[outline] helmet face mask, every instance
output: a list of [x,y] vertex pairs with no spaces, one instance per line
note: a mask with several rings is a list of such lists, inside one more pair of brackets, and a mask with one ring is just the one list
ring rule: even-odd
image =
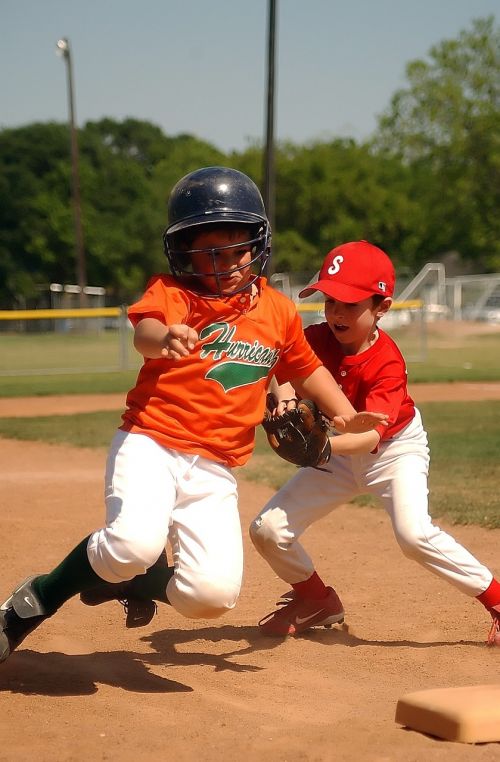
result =
[[[271,231],[260,192],[251,179],[239,171],[223,167],[207,167],[191,173],[180,180],[172,190],[168,204],[169,224],[163,235],[164,247],[172,275],[196,291],[210,297],[227,297],[245,290],[261,276],[270,254],[271,242]],[[215,247],[201,248],[196,243],[199,235],[211,230],[228,231],[227,244]],[[247,248],[250,253],[250,259],[227,270],[227,263],[220,268],[217,259],[231,249]],[[224,277],[248,269],[248,277],[239,280],[236,288],[228,289],[223,282]],[[203,272],[196,270],[193,260],[198,261],[205,255],[208,266]],[[244,241],[231,242],[231,234],[238,230],[245,231]]]
[[[226,245],[214,248],[192,248],[182,244],[182,237],[176,245],[180,248],[172,248],[167,239],[164,244],[172,275],[189,285],[191,289],[212,296],[231,296],[247,288],[261,276],[269,255],[269,238],[265,230],[259,229],[254,237],[237,243],[231,242]],[[228,270],[227,265],[221,266],[218,260],[220,256],[230,252],[236,248],[240,251],[245,248],[250,254],[250,259],[239,265],[233,266]],[[225,277],[232,275],[240,271],[248,271],[249,277],[245,278],[238,287],[228,291],[223,281]],[[199,261],[201,255],[205,255],[205,259],[208,265],[203,271],[195,269],[194,260]],[[197,226],[196,230],[200,233],[208,228],[216,228],[222,231],[226,229],[225,224],[215,225],[209,224],[205,226]],[[207,291],[207,277],[215,286],[212,293]],[[227,224],[227,229],[236,228],[235,223]],[[241,226],[243,230],[248,231],[247,227]]]

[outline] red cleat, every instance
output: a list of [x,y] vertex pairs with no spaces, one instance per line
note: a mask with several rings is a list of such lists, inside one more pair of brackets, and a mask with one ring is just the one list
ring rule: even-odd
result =
[[333,624],[341,624],[344,620],[344,611],[343,606],[334,588],[328,587],[328,596],[323,599],[299,598],[292,594],[287,594],[283,597],[281,607],[263,618],[259,623],[259,627],[264,634],[274,636],[285,637],[289,635],[298,635],[312,627],[323,626],[327,627]]

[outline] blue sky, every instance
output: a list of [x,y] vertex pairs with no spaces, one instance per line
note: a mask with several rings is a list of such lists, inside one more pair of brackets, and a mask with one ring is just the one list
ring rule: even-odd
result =
[[[69,37],[74,61],[76,111],[78,124],[108,116],[120,120],[128,116],[153,122],[169,135],[188,132],[208,141],[225,151],[242,150],[253,140],[263,141],[265,117],[267,0],[0,0],[0,127],[13,127],[37,121],[67,120],[66,73],[64,62],[54,54],[57,38]],[[275,138],[299,143],[342,136],[364,139],[375,129],[377,116],[387,107],[395,90],[405,85],[405,65],[410,59],[425,58],[432,44],[454,37],[475,18],[499,14],[499,0],[312,0],[278,0],[275,121]]]

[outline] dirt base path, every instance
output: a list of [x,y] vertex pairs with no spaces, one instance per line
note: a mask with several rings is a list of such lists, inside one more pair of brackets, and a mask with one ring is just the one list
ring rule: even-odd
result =
[[[189,621],[162,605],[149,627],[126,631],[121,607],[117,602],[90,609],[74,599],[30,636],[0,670],[0,762],[84,762],[149,762],[156,759],[195,762],[218,762],[222,759],[283,762],[394,762],[470,762],[500,761],[500,744],[472,746],[444,742],[401,728],[393,722],[398,697],[415,690],[436,687],[500,683],[500,651],[484,646],[489,621],[482,607],[403,558],[393,538],[388,520],[383,511],[352,506],[339,509],[308,531],[304,544],[313,551],[320,574],[338,588],[347,610],[346,625],[283,641],[261,637],[256,625],[284,590],[283,584],[270,572],[246,538],[246,526],[271,494],[268,488],[244,481],[240,472],[241,512],[246,554],[244,588],[237,608],[219,621]],[[75,544],[101,524],[105,452],[0,440],[0,472],[1,581],[0,600],[26,575],[51,569]],[[451,533],[499,574],[500,530],[455,526]]]

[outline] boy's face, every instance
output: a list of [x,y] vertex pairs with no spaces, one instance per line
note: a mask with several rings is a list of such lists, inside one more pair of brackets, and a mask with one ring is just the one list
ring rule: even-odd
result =
[[216,229],[205,228],[194,238],[191,248],[205,250],[195,252],[190,254],[194,271],[203,274],[200,280],[209,292],[220,292],[224,294],[232,294],[236,289],[240,290],[250,278],[251,274],[252,249],[250,245],[240,246],[251,238],[250,230],[244,228]]
[[346,352],[350,354],[358,353],[368,348],[373,337],[377,322],[388,310],[392,300],[388,298],[375,305],[372,296],[357,303],[346,303],[326,296],[325,303],[325,317],[330,329]]

